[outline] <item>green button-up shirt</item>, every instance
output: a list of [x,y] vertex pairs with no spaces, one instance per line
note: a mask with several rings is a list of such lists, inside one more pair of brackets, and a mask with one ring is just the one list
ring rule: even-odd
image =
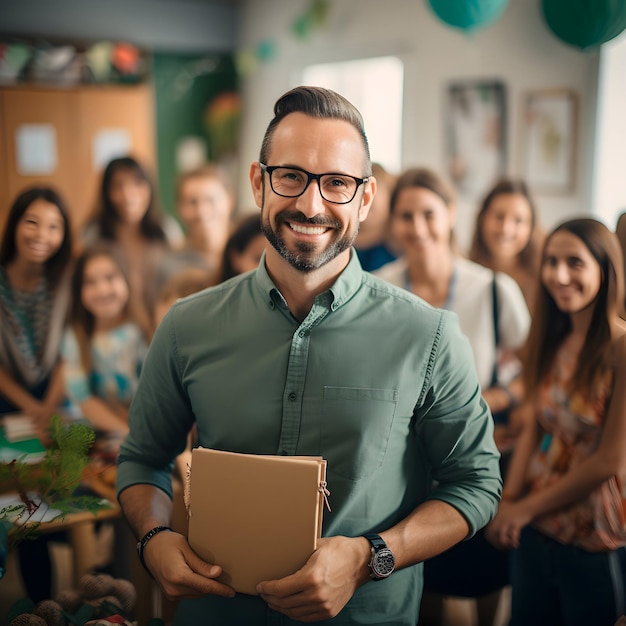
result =
[[[183,450],[190,427],[196,422],[200,446],[245,453],[324,456],[328,463],[327,475],[332,512],[325,511],[323,534],[353,536],[382,531],[398,523],[429,497],[443,500],[462,512],[474,533],[495,515],[501,484],[491,416],[481,396],[469,343],[460,331],[455,314],[433,308],[415,296],[363,271],[353,250],[348,266],[329,290],[319,295],[305,321],[298,322],[269,276],[262,258],[259,269],[177,302],[165,318],[154,336],[130,412],[130,433],[120,452],[117,477],[118,492],[137,483],[150,483],[171,494],[170,471],[174,457]],[[394,573],[388,579],[363,585],[332,624],[416,624],[422,585],[422,566],[418,565]],[[210,597],[180,603],[176,624],[264,625],[293,623],[285,617],[268,609],[261,598],[239,595],[234,599]]]

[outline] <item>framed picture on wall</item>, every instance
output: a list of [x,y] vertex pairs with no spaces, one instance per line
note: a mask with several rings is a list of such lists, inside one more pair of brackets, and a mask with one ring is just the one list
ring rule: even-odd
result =
[[524,116],[523,132],[524,140],[524,177],[533,190],[546,193],[565,193],[573,191],[575,186],[575,161],[576,153],[577,97],[575,91],[565,89],[534,91],[526,95],[523,112]]
[[460,193],[467,198],[474,199],[484,194],[493,183],[506,172],[506,88],[503,82],[495,81],[465,81],[448,84],[446,96],[446,160],[448,173]]

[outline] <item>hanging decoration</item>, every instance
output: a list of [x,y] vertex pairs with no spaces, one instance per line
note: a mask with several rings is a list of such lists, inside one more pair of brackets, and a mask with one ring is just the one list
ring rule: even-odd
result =
[[428,4],[440,20],[448,25],[459,29],[465,32],[471,32],[485,27],[496,21],[504,12],[509,0],[428,0]]
[[584,50],[596,48],[619,35],[626,29],[626,2],[622,0],[542,0],[542,8],[545,21],[552,32],[563,41]]
[[[291,32],[297,40],[303,41],[309,38],[318,30],[327,26],[330,0],[310,0],[309,4],[305,11],[294,19],[291,25]],[[267,38],[262,40],[253,48],[247,48],[238,52],[236,58],[237,70],[240,76],[249,76],[257,70],[260,64],[269,63],[276,57],[279,48],[278,43],[274,38]]]

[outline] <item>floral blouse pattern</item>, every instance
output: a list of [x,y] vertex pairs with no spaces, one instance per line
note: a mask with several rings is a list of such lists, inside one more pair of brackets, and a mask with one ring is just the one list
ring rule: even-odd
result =
[[[538,420],[545,433],[538,448],[532,456],[527,476],[530,492],[542,490],[557,481],[568,472],[579,465],[595,451],[599,444],[613,383],[613,371],[609,369],[594,382],[594,398],[588,401],[578,392],[570,392],[568,388],[575,366],[575,359],[561,350],[557,354],[553,368],[540,390]],[[615,549],[626,544],[626,467],[621,473],[604,482],[584,499],[567,508],[546,514],[533,522],[535,528],[562,543],[576,546],[589,551],[602,551]]]

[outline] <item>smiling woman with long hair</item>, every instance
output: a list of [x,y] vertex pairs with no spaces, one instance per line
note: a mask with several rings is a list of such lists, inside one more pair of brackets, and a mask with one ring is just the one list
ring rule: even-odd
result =
[[516,548],[513,558],[512,626],[564,624],[568,626],[612,626],[624,610],[624,582],[626,574],[626,323],[618,317],[624,298],[623,260],[618,240],[601,222],[588,218],[564,222],[549,234],[543,252],[540,289],[528,343],[528,353],[524,371],[527,400],[523,407],[524,424],[509,468],[499,512],[487,530],[487,536],[499,548]]
[[505,272],[515,279],[522,290],[530,310],[532,311],[540,263],[541,251],[544,235],[539,227],[536,206],[525,181],[518,179],[501,179],[486,195],[477,214],[473,238],[468,256],[471,260],[495,271]]
[[87,247],[99,239],[107,242],[115,251],[124,265],[131,287],[130,307],[133,315],[149,338],[155,329],[154,310],[157,292],[157,268],[170,248],[182,243],[182,233],[174,218],[162,215],[158,207],[156,188],[145,167],[132,157],[127,156],[114,159],[106,166],[102,175],[99,212],[94,222],[86,228],[82,241]]

